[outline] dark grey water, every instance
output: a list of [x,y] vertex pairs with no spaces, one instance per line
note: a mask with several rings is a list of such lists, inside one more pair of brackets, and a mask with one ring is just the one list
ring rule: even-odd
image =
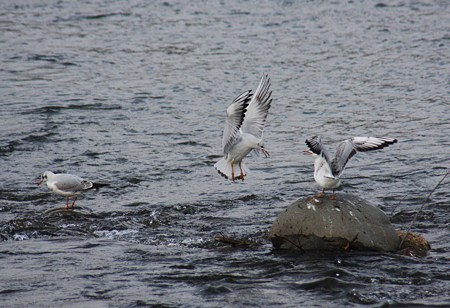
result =
[[[390,254],[344,252],[335,254],[275,252],[265,237],[276,215],[292,202],[318,192],[312,176],[313,161],[302,155],[305,138],[321,133],[324,142],[332,144],[353,135],[373,135],[399,138],[399,143],[379,152],[358,154],[348,165],[341,190],[366,198],[389,214],[395,209],[392,220],[397,228],[405,229],[428,194],[450,166],[450,5],[448,1],[167,1],[20,1],[0,1],[0,154],[2,182],[0,190],[0,303],[1,307],[58,306],[70,307],[201,306],[263,306],[268,307],[388,305],[392,304],[450,306],[450,231],[449,214],[450,192],[448,179],[438,188],[411,231],[423,233],[433,247],[427,258],[413,258]],[[272,77],[273,102],[265,133],[266,146],[273,157],[247,160],[252,171],[244,183],[229,183],[217,174],[212,165],[221,157],[221,138],[226,107],[241,92],[256,87],[264,71]],[[111,187],[79,197],[77,211],[51,211],[64,205],[64,198],[50,193],[46,188],[36,188],[34,181],[45,170],[74,173],[96,181],[111,183]],[[213,240],[219,234],[261,243],[246,249],[235,249]]]

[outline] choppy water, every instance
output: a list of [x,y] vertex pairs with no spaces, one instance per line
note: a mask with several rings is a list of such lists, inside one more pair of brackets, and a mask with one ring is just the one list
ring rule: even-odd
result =
[[[0,1],[0,154],[2,182],[0,190],[0,305],[4,307],[55,306],[75,307],[196,306],[262,306],[269,307],[387,305],[392,304],[450,306],[449,180],[438,187],[412,230],[424,234],[433,248],[427,258],[411,258],[398,255],[367,253],[303,254],[274,251],[265,236],[275,217],[293,201],[319,191],[312,177],[312,161],[302,154],[305,138],[321,133],[324,142],[332,144],[353,135],[395,136],[400,142],[380,152],[358,154],[348,165],[341,190],[365,197],[391,215],[395,227],[405,229],[428,194],[449,167],[450,141],[450,2],[444,1],[115,1]],[[247,160],[252,172],[245,183],[229,183],[217,174],[212,165],[221,157],[221,138],[226,107],[241,92],[256,87],[264,71],[272,77],[273,102],[265,132],[266,147],[273,157]],[[64,205],[64,199],[33,183],[44,170],[73,173],[100,182],[109,182],[111,187],[79,197],[77,211],[52,211]],[[237,249],[214,241],[214,237],[221,234],[260,243],[246,249]]]

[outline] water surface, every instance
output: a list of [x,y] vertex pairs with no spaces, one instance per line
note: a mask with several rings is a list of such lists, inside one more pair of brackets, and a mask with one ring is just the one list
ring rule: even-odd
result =
[[[427,258],[412,258],[399,255],[349,252],[304,254],[273,251],[266,235],[277,214],[295,200],[317,193],[311,158],[303,155],[305,138],[319,134],[330,147],[349,136],[385,136],[397,138],[399,143],[378,152],[358,154],[347,166],[341,190],[364,197],[390,215],[396,228],[405,230],[418,208],[449,167],[450,9],[447,1],[252,1],[166,1],[19,1],[0,2],[0,152],[2,183],[0,190],[0,294],[0,302],[3,307],[48,306],[132,307],[145,305],[176,306],[263,306],[268,307],[388,305],[392,304],[450,306],[449,182],[448,178],[433,194],[412,230],[424,234],[433,248]],[[251,172],[244,183],[226,182],[212,167],[222,154],[221,139],[226,107],[242,92],[256,87],[264,72],[272,78],[273,101],[265,132],[265,145],[272,158],[247,158]],[[37,188],[34,181],[45,170],[74,173],[112,186],[79,197],[77,211],[53,210],[66,204],[63,197],[51,194],[45,187]],[[259,243],[244,250],[233,248],[213,240],[218,234]]]

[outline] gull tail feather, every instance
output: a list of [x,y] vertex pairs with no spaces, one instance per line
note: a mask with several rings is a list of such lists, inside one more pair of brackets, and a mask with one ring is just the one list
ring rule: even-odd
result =
[[231,163],[229,163],[224,157],[220,159],[214,166],[220,175],[227,179],[232,179],[232,170]]
[[[232,180],[232,168],[231,164],[227,159],[223,158],[221,158],[214,166],[220,175],[227,179]],[[240,173],[239,164],[237,163],[235,164],[234,165],[234,174],[235,178],[233,179],[239,179]],[[244,162],[241,162],[241,166],[244,173],[244,176],[246,176],[250,170],[249,169],[245,164]]]

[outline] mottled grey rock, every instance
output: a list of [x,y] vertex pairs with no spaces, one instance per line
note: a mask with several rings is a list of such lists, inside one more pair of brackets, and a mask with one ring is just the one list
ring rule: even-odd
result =
[[316,249],[323,250],[350,249],[385,251],[396,251],[400,242],[400,238],[387,217],[383,212],[366,201],[356,196],[348,194],[337,194],[337,200],[331,200],[327,195],[322,198],[312,197],[296,201],[280,214],[272,226],[269,236],[275,248],[290,249],[312,250]]

